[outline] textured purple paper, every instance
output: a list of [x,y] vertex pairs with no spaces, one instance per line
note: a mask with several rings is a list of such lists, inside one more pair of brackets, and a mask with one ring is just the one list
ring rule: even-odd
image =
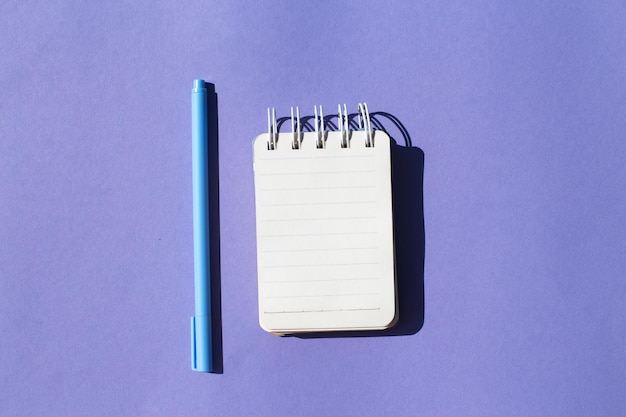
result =
[[[4,1],[0,6],[0,413],[4,416],[245,416],[617,416],[626,413],[626,92],[626,7],[620,1],[420,2],[278,2],[130,2],[126,4],[61,1],[52,2]],[[257,323],[255,224],[251,141],[265,129],[265,108],[271,104],[284,116],[294,104],[310,114],[317,103],[330,110],[340,102],[354,106],[365,99],[373,111],[386,111],[398,117],[425,155],[424,212],[426,231],[425,276],[425,321],[422,330],[412,336],[320,339],[277,338],[264,333]],[[193,314],[190,93],[193,78],[204,78],[216,85],[219,104],[223,339],[224,375],[198,374],[190,370],[189,317]]]

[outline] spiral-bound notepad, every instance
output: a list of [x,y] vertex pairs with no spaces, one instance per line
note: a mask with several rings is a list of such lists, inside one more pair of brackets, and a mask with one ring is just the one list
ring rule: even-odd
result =
[[337,131],[325,131],[323,114],[315,118],[315,132],[301,132],[299,116],[294,120],[292,110],[292,133],[277,133],[275,116],[268,116],[269,131],[254,140],[254,169],[255,177],[259,310],[259,320],[263,329],[274,334],[327,331],[382,329],[392,326],[396,318],[396,302],[391,185],[390,139],[384,132],[371,130],[366,106],[359,105],[359,129],[351,130],[347,112],[339,110]]

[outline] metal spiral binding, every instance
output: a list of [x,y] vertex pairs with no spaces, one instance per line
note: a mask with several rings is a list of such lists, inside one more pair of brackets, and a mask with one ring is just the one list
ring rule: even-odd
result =
[[[293,139],[292,144],[292,149],[299,149],[301,145],[303,133],[301,128],[299,108],[296,106],[296,117],[294,121],[294,110],[291,106],[291,123]],[[296,124],[297,126],[297,130],[295,130]]]
[[373,137],[371,126],[371,122],[369,113],[368,108],[366,103],[359,103],[358,107],[359,121],[359,128],[365,130],[367,134],[366,147],[370,147],[374,146]]
[[318,116],[317,106],[314,107],[315,127],[315,131],[317,140],[316,144],[317,148],[325,148],[325,135],[324,120],[322,106],[319,106],[320,111]]
[[270,112],[270,108],[267,109],[268,119],[268,130],[269,138],[267,146],[268,146],[268,150],[272,150],[276,149],[277,141],[277,134],[278,136],[276,125],[276,115],[275,108],[271,108],[271,114]]
[[341,105],[338,105],[338,129],[342,135],[341,148],[350,148],[350,138],[349,121],[349,117],[345,103],[343,106],[343,112]]
[[[366,132],[366,138],[365,147],[374,147],[374,132],[371,125],[370,115],[367,104],[364,102],[358,104],[357,112],[358,120],[358,130]],[[350,148],[351,133],[350,126],[350,116],[344,103],[343,106],[338,105],[337,125],[337,131],[341,133],[341,148]],[[301,149],[304,137],[304,133],[302,127],[299,107],[295,107],[295,115],[293,106],[291,109],[291,133],[292,135],[291,146],[293,150]],[[326,147],[327,132],[325,128],[325,123],[322,106],[320,104],[318,112],[318,106],[314,106],[314,129],[316,140],[316,147],[321,149]],[[268,132],[269,138],[267,144],[268,150],[275,150],[278,145],[279,133],[277,127],[276,113],[275,108],[267,108],[268,126]],[[304,118],[305,125],[308,125],[306,121],[310,116]],[[280,122],[287,121],[286,117]]]

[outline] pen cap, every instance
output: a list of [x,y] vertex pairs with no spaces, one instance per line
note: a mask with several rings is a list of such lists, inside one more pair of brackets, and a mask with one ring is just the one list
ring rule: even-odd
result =
[[212,346],[210,328],[210,317],[206,316],[193,316],[191,319],[191,346],[192,370],[202,372],[212,372],[213,370]]
[[206,89],[206,84],[204,80],[200,79],[197,79],[193,81],[193,87],[192,91],[195,92],[200,91],[198,90]]

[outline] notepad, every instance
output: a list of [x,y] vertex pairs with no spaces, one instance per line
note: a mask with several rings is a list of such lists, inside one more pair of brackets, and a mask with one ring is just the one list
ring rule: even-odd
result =
[[326,132],[316,117],[316,132],[277,133],[270,131],[257,137],[254,142],[254,164],[259,304],[259,320],[262,328],[273,334],[328,331],[384,329],[392,326],[397,318],[391,186],[390,139],[384,132],[365,129],[350,131],[346,113],[338,116],[344,122],[339,131]]

